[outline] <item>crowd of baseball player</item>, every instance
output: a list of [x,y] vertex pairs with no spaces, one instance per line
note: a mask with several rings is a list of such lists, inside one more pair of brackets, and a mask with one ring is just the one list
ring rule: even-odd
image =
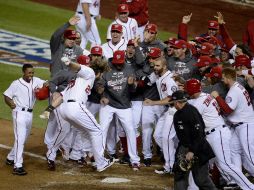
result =
[[[14,146],[7,156],[6,164],[14,166],[13,174],[20,175],[27,175],[23,165],[23,151],[25,142],[31,131],[33,106],[40,89],[50,90],[49,105],[39,117],[48,119],[48,123],[44,141],[48,149],[46,156],[49,170],[56,170],[55,160],[59,149],[64,159],[74,161],[80,166],[84,166],[89,161],[98,172],[102,172],[116,162],[129,165],[134,171],[138,171],[142,167],[150,167],[153,163],[153,155],[156,151],[161,158],[164,167],[154,170],[158,175],[177,173],[179,147],[187,147],[186,162],[198,159],[192,168],[177,179],[181,183],[175,184],[175,189],[216,189],[215,184],[220,186],[215,175],[220,173],[225,183],[223,189],[237,187],[245,190],[254,189],[254,186],[245,175],[254,176],[254,113],[253,109],[254,97],[254,58],[254,20],[250,21],[244,37],[244,43],[240,45],[236,44],[231,37],[221,13],[217,12],[214,20],[209,20],[207,32],[190,40],[188,38],[188,27],[192,14],[183,17],[178,27],[178,38],[170,38],[164,42],[158,39],[158,29],[157,25],[148,21],[148,9],[146,0],[122,0],[117,9],[116,19],[109,25],[107,33],[107,42],[102,44],[96,24],[99,14],[100,1],[96,0],[80,0],[75,16],[71,17],[69,21],[55,31],[50,39],[51,59],[51,78],[48,82],[34,76],[33,65],[25,64],[22,69],[24,76],[13,82],[4,93],[5,102],[13,109],[13,120],[15,139]],[[213,175],[213,183],[208,175],[208,163]],[[202,155],[200,147],[205,144],[209,144]],[[90,51],[86,50],[87,42],[91,43]],[[195,120],[195,109],[199,119]],[[189,124],[184,123],[187,117]],[[77,26],[75,31],[72,26]],[[185,109],[187,114],[183,115]]]

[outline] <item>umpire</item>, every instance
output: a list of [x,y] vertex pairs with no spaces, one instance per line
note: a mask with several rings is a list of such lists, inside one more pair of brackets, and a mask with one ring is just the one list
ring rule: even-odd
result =
[[189,171],[182,171],[179,166],[180,161],[183,156],[183,160],[191,161],[191,160],[195,159],[194,163],[191,168],[194,180],[199,189],[206,190],[216,190],[215,186],[209,177],[208,168],[208,163],[209,159],[213,158],[214,154],[209,144],[206,140],[204,131],[205,125],[203,120],[197,109],[193,106],[187,103],[187,98],[184,92],[179,90],[173,93],[171,102],[177,110],[174,116],[173,120],[175,128],[176,134],[179,140],[179,143],[176,152],[176,160],[174,168],[175,175],[174,184],[174,190],[187,190],[188,186]]

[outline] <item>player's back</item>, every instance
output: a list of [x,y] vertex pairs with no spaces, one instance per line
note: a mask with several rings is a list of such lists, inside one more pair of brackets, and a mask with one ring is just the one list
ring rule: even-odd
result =
[[228,117],[229,121],[230,121],[233,123],[243,122],[247,122],[254,123],[254,112],[252,103],[249,94],[245,88],[237,82],[230,88],[230,89],[227,95],[226,100],[230,108],[234,110]]
[[202,92],[198,98],[189,100],[188,102],[197,108],[200,113],[201,114],[206,126],[205,131],[208,131],[216,127],[219,127],[225,124],[224,120],[223,119],[221,115],[220,117],[220,110],[219,106],[217,102],[210,94],[203,93]]

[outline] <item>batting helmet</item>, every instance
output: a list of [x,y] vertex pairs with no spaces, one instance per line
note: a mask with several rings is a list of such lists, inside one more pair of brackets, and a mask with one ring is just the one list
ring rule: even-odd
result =
[[185,89],[189,96],[191,96],[196,93],[201,92],[201,84],[199,80],[193,78],[188,80],[187,80],[185,85]]
[[84,65],[88,66],[90,62],[90,58],[88,56],[84,55],[80,55],[77,59],[77,61],[80,65]]
[[244,66],[248,68],[251,68],[251,60],[245,55],[239,55],[235,57],[235,63],[232,65],[236,67]]
[[44,100],[48,98],[49,96],[49,87],[44,87],[44,86],[41,88],[36,88],[34,92],[35,92],[35,95],[36,99],[40,100]]

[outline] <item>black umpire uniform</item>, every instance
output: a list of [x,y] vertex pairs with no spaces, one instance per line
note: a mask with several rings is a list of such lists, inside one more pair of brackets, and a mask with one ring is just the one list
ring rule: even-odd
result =
[[175,176],[174,183],[174,190],[187,190],[188,184],[189,171],[182,171],[179,166],[179,160],[181,156],[185,156],[188,152],[194,153],[195,160],[193,165],[190,170],[192,171],[194,181],[199,188],[203,190],[215,190],[216,188],[209,176],[208,169],[208,160],[214,157],[214,153],[209,144],[206,140],[204,131],[205,125],[201,115],[195,107],[187,103],[187,97],[183,91],[177,91],[172,94],[172,101],[177,110],[174,116],[173,120],[175,129],[179,142],[176,152],[176,159],[174,169]]

